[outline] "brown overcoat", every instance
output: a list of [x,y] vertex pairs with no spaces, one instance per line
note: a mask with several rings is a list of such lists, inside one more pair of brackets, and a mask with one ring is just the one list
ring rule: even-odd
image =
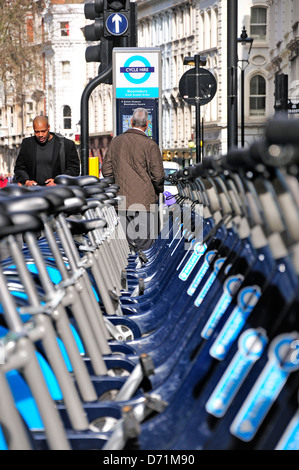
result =
[[162,158],[160,150],[156,142],[150,138],[142,131],[135,128],[129,128],[125,133],[121,134],[113,139],[109,146],[103,161],[102,170],[103,177],[113,176],[120,188],[118,193],[126,198],[126,209],[150,211],[158,200],[158,195],[163,192],[164,184],[164,172]]

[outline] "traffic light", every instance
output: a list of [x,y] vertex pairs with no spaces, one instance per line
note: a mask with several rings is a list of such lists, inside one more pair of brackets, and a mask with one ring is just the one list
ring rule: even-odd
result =
[[84,6],[84,13],[86,19],[95,20],[93,24],[86,25],[84,28],[84,35],[87,41],[93,41],[100,40],[104,35],[104,21],[103,16],[105,4],[105,0],[95,0],[94,3],[86,3]]
[[[101,41],[96,45],[91,45],[86,48],[85,55],[86,62],[99,62],[100,64],[98,71],[99,74],[105,70],[112,62],[112,55],[113,43],[112,38],[104,38],[104,16],[105,0],[95,0],[95,3],[86,3],[84,6],[85,19],[95,20],[93,24],[89,24],[84,27],[84,35],[87,41]],[[112,73],[103,82],[107,84],[112,84]]]
[[[94,3],[85,3],[84,8],[85,19],[94,20],[94,23],[84,26],[84,35],[87,41],[101,41],[96,45],[91,45],[87,47],[85,54],[86,62],[100,62],[99,73],[105,70],[112,62],[112,51],[113,47],[135,47],[137,43],[137,30],[136,11],[137,13],[136,3],[125,0],[95,0]],[[107,77],[104,83],[112,83],[112,77]]]
[[130,0],[104,0],[104,13],[105,37],[111,37],[109,36],[118,37],[127,37],[129,33],[130,19]]
[[[86,19],[95,20],[93,24],[89,24],[84,27],[84,35],[87,41],[95,41],[100,40],[104,38],[104,22],[103,18],[104,6],[104,0],[95,0],[95,3],[86,3],[84,6],[84,13]],[[92,46],[88,46],[86,50],[85,55],[86,62],[101,62],[101,56],[100,45],[96,45]]]
[[99,40],[103,37],[112,38],[118,46],[117,37],[134,37],[136,42],[136,11],[137,13],[136,3],[128,0],[95,0],[94,3],[86,3],[84,6],[85,19],[94,20],[94,23],[85,26],[84,31],[85,38],[89,41],[94,41]]
[[131,47],[136,47],[137,39],[137,24],[136,20],[137,12],[137,4],[128,0],[104,0],[104,33],[105,37],[113,37],[114,45],[120,47],[128,46]]
[[[109,40],[110,39],[103,38],[100,43],[99,47],[100,59],[100,65],[98,69],[99,74],[105,71],[112,62],[112,57],[113,41]],[[112,84],[112,71],[107,78],[103,81],[103,83],[110,84]]]

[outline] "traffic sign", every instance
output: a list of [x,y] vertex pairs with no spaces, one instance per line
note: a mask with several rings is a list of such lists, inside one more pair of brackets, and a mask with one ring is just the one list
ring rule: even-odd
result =
[[199,97],[195,97],[196,83],[196,69],[192,68],[185,72],[181,78],[179,84],[179,91],[182,97],[188,104],[195,105],[196,103],[196,98],[199,98],[199,104],[204,105],[211,101],[215,95],[217,88],[217,83],[215,78],[213,74],[209,71],[203,68],[199,68],[199,76],[200,90]]
[[106,21],[106,28],[108,32],[112,35],[116,36],[120,36],[124,34],[127,31],[128,27],[128,20],[127,18],[124,14],[120,13],[114,13],[109,15]]

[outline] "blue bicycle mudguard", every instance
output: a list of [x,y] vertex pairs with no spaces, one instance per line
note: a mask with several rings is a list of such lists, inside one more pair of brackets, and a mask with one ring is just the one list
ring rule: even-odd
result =
[[72,331],[74,337],[78,348],[81,355],[85,355],[85,349],[80,337],[75,327],[70,323],[70,327]]
[[44,357],[38,352],[36,352],[36,355],[41,369],[48,388],[51,396],[53,400],[62,400],[63,396],[57,380],[56,377],[53,372],[52,369]]
[[8,450],[8,449],[5,437],[4,436],[1,426],[0,427],[0,448],[1,452],[3,450]]
[[[51,280],[54,284],[59,284],[62,280],[62,278],[60,272],[55,266],[51,266],[47,265],[46,267]],[[27,266],[30,272],[34,274],[38,274],[37,268],[36,268],[35,264],[31,263],[27,263]],[[92,289],[96,299],[98,303],[99,301],[99,297],[94,287],[92,285]],[[91,278],[91,283],[93,280],[93,278]]]
[[12,392],[15,402],[17,408],[24,420],[29,429],[34,430],[43,430],[44,426],[36,404],[34,399],[28,386],[24,380],[21,376],[17,371],[13,370],[6,373],[6,377]]
[[[59,271],[55,266],[52,266],[46,265],[49,276],[51,280],[55,285],[60,283],[63,280]],[[33,274],[39,275],[35,264],[33,263],[27,263],[27,267],[29,271]],[[94,286],[92,286],[92,290],[97,301],[98,302],[100,301],[99,296]],[[17,269],[15,265],[10,265],[6,267],[8,268],[6,269]],[[21,293],[17,293],[19,294],[17,295],[21,297]],[[92,277],[90,281],[93,281]]]
[[[70,325],[71,329],[76,342],[77,346],[79,350],[80,354],[84,355],[85,353],[85,349],[78,333],[75,328],[71,323]],[[28,298],[26,293],[24,291],[20,290],[15,290],[10,292],[12,295],[19,300],[23,300],[24,301]],[[21,318],[24,323],[28,321],[32,318],[30,314],[22,313]],[[4,313],[0,302],[0,314]],[[68,365],[69,361],[69,359],[65,357],[66,364]],[[61,347],[61,351],[63,354],[65,356],[65,348],[63,351]],[[23,308],[27,304],[22,304]],[[62,342],[59,342],[59,345],[62,345]],[[41,305],[45,303],[41,301]]]
[[[63,399],[63,396],[61,391],[57,380],[51,368],[48,363],[42,355],[38,352],[36,352],[36,356],[38,361],[45,380],[50,394],[54,401],[55,400],[59,400]],[[8,331],[7,329],[1,326],[0,327],[0,336],[4,336]]]
[[[54,267],[50,266],[47,265],[46,267],[51,280],[55,284],[59,284],[60,281],[61,283],[62,278],[60,273],[58,269]],[[28,270],[34,274],[38,274],[38,271],[35,264],[31,263],[26,263]]]
[[[57,337],[58,344],[67,368],[69,372],[72,372],[73,370],[72,366],[67,353],[64,345],[61,339]],[[85,355],[85,349],[82,342],[80,337],[74,326],[70,324],[71,329],[77,345],[79,351],[81,355]],[[27,314],[20,314],[21,318],[24,323],[32,319],[31,315]],[[25,293],[19,292],[12,292],[12,293],[15,297],[15,293],[18,298],[26,299],[25,298],[27,297]],[[4,313],[0,302],[0,314]],[[1,331],[0,329],[0,333],[1,335]]]
[[[46,267],[49,275],[51,279],[54,284],[58,284],[61,280],[62,279],[60,273],[57,268],[54,267],[56,266],[51,266],[47,265]],[[38,271],[35,264],[30,262],[27,262],[26,264],[29,271],[33,274],[38,274]],[[5,266],[5,270],[17,270],[16,266],[12,264],[10,264]]]
[[56,338],[61,352],[67,368],[68,372],[72,372],[73,370],[72,366],[65,348],[64,343],[59,339],[61,338]]

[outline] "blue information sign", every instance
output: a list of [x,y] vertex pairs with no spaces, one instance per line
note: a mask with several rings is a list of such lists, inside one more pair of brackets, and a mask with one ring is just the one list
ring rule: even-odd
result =
[[160,94],[161,84],[161,51],[159,48],[113,47],[113,97],[115,101],[114,114],[114,134],[118,135],[126,131],[131,125],[131,118],[135,109],[141,107],[147,109],[149,117],[149,125],[146,134],[160,145],[161,125],[161,98]]
[[128,20],[126,16],[124,14],[120,13],[114,13],[109,15],[106,21],[106,27],[109,33],[116,36],[120,36],[124,34],[127,31],[128,27]]

